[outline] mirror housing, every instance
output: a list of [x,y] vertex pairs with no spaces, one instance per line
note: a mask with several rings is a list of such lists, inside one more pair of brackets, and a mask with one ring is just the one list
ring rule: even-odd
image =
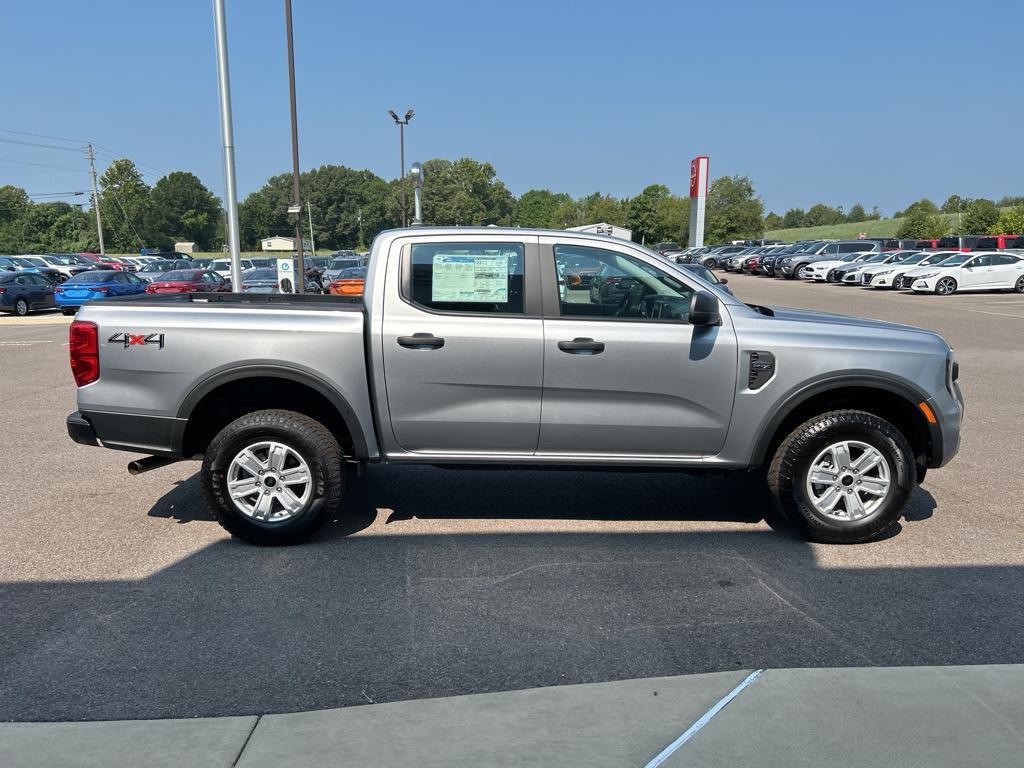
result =
[[724,285],[728,283],[728,279],[726,278],[721,278],[718,280],[718,284]]
[[689,315],[689,324],[696,326],[708,326],[719,325],[721,321],[719,301],[714,295],[705,291],[696,291],[692,297]]

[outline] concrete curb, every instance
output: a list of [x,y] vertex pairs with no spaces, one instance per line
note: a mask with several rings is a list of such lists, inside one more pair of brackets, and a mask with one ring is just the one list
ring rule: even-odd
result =
[[[5,768],[157,766],[296,767],[333,765],[434,767],[548,765],[571,766],[644,766],[706,713],[748,675],[743,671],[566,686],[374,705],[292,714],[186,720],[0,724],[0,760]],[[767,670],[660,765],[792,767],[866,766],[871,767],[1013,766],[1024,752],[1024,665],[1001,666]]]

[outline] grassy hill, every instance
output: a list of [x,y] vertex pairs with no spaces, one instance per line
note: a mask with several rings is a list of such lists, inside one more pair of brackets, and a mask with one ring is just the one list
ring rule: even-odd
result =
[[[773,230],[766,233],[765,237],[769,239],[776,239],[792,242],[797,240],[820,239],[856,239],[862,231],[866,234],[866,238],[885,237],[895,237],[903,222],[903,218],[890,218],[863,222],[843,223],[831,225]],[[951,230],[956,226],[956,214],[946,214],[945,217]]]

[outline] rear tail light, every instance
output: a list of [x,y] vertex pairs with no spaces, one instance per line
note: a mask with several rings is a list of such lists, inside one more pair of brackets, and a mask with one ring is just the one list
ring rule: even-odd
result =
[[109,289],[108,287],[104,286],[100,286],[90,289],[95,292],[104,293],[108,293]]
[[75,320],[70,326],[69,335],[70,363],[73,376],[77,386],[81,387],[98,380],[100,373],[98,354],[98,330],[96,324],[88,321]]
[[0,287],[0,295],[5,294],[7,290],[5,287]]
[[145,288],[145,292],[148,293],[156,293],[157,291],[156,287],[152,285],[147,285]]

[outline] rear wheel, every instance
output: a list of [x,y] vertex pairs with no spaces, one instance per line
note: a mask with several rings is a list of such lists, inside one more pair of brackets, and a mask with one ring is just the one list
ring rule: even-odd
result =
[[951,277],[943,277],[936,283],[935,292],[936,294],[946,296],[954,294],[957,289],[957,284],[955,279]]
[[29,306],[27,302],[24,298],[20,298],[16,300],[14,307],[16,315],[21,316],[26,316],[29,312]]
[[1019,294],[1024,294],[1024,276],[1021,276],[1016,282],[1014,288],[1015,292]]
[[339,507],[345,484],[342,452],[336,439],[322,424],[305,415],[285,410],[264,410],[248,414],[230,423],[213,440],[206,451],[202,467],[202,489],[216,520],[233,536],[261,545],[283,545],[301,541],[316,532]]
[[799,527],[808,539],[827,543],[860,543],[879,536],[895,523],[912,489],[916,471],[912,450],[905,436],[890,423],[870,413],[853,410],[827,412],[802,423],[779,446],[769,468],[768,483],[777,510]]

